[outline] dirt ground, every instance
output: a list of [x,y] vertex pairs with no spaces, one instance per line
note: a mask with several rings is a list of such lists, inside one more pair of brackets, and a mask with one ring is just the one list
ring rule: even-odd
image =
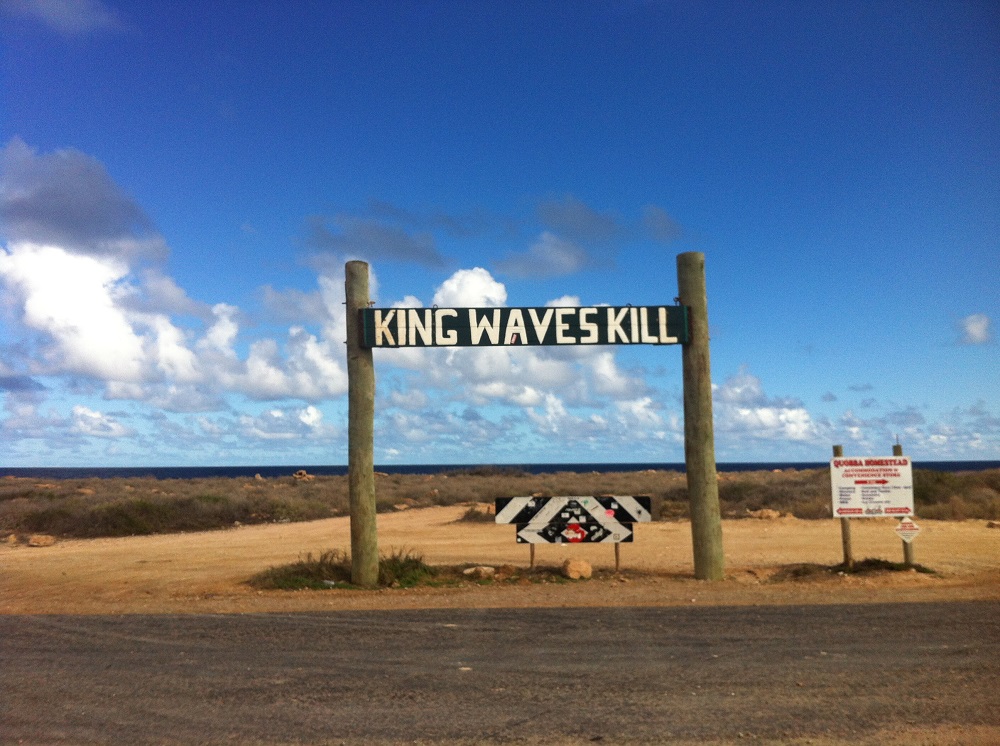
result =
[[[269,567],[295,561],[306,553],[350,546],[348,517],[311,522],[249,526],[211,532],[113,539],[65,540],[48,547],[0,546],[0,614],[239,613],[353,609],[614,606],[811,604],[1000,599],[1000,532],[983,521],[951,522],[916,520],[922,531],[914,543],[916,561],[936,573],[899,572],[860,576],[826,575],[809,579],[784,579],[782,570],[802,562],[833,566],[842,560],[840,521],[792,519],[723,521],[727,579],[713,583],[694,580],[690,527],[687,522],[639,524],[634,543],[621,545],[622,573],[602,580],[519,585],[493,584],[368,591],[257,591],[244,583],[250,576]],[[455,521],[467,506],[451,506],[384,514],[377,517],[381,550],[411,549],[433,565],[528,565],[529,546],[515,543],[513,526]],[[872,558],[902,561],[902,547],[889,519],[852,521],[854,559]],[[587,559],[596,569],[614,570],[613,545],[538,545],[536,563],[555,566],[570,557]]]

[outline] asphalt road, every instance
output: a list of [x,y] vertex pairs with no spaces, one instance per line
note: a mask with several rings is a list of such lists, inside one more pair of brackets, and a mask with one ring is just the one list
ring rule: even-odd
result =
[[1000,725],[1000,602],[971,603],[760,607],[454,610],[218,616],[0,616],[0,743],[279,743],[468,742],[472,743],[661,742],[673,739],[707,740],[827,738],[857,740],[893,726]]

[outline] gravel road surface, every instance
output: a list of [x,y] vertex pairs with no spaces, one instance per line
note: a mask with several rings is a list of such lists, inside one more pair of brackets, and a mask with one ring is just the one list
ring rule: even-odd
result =
[[0,743],[696,743],[995,743],[1000,730],[1000,602],[689,608],[456,609],[240,615],[0,616]]

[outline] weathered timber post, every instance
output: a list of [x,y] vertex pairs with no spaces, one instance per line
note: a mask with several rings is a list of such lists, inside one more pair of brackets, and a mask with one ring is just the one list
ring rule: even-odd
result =
[[348,449],[349,489],[352,567],[351,580],[353,584],[364,587],[375,587],[378,581],[378,551],[373,449],[374,437],[375,381],[372,349],[361,346],[362,334],[359,311],[369,305],[369,265],[361,261],[348,261],[345,267],[345,283],[347,318],[347,363],[349,396]]
[[[850,520],[848,517],[841,517],[840,520],[842,537],[843,559],[843,565],[848,570],[853,568],[852,542]],[[843,445],[833,445],[833,458],[843,458]]]
[[[915,567],[913,543],[902,540],[904,560],[904,565],[909,568]],[[903,456],[903,449],[901,444],[898,443],[893,445],[893,456]]]
[[717,475],[715,459],[706,282],[704,253],[688,252],[677,255],[679,302],[688,307],[689,341],[683,345],[682,353],[686,472],[689,495],[694,556],[695,578],[703,580],[723,580],[724,561]]

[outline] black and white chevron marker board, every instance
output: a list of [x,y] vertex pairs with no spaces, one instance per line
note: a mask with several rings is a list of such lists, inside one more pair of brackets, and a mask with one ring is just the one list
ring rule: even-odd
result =
[[497,498],[495,502],[495,522],[499,524],[546,524],[553,521],[566,523],[592,520],[602,525],[651,521],[651,499],[647,496],[560,496],[556,497],[521,497]]
[[634,535],[631,523],[618,524],[614,527],[610,528],[593,521],[586,521],[568,523],[554,522],[539,524],[517,524],[516,543],[542,544],[547,543],[632,543]]

